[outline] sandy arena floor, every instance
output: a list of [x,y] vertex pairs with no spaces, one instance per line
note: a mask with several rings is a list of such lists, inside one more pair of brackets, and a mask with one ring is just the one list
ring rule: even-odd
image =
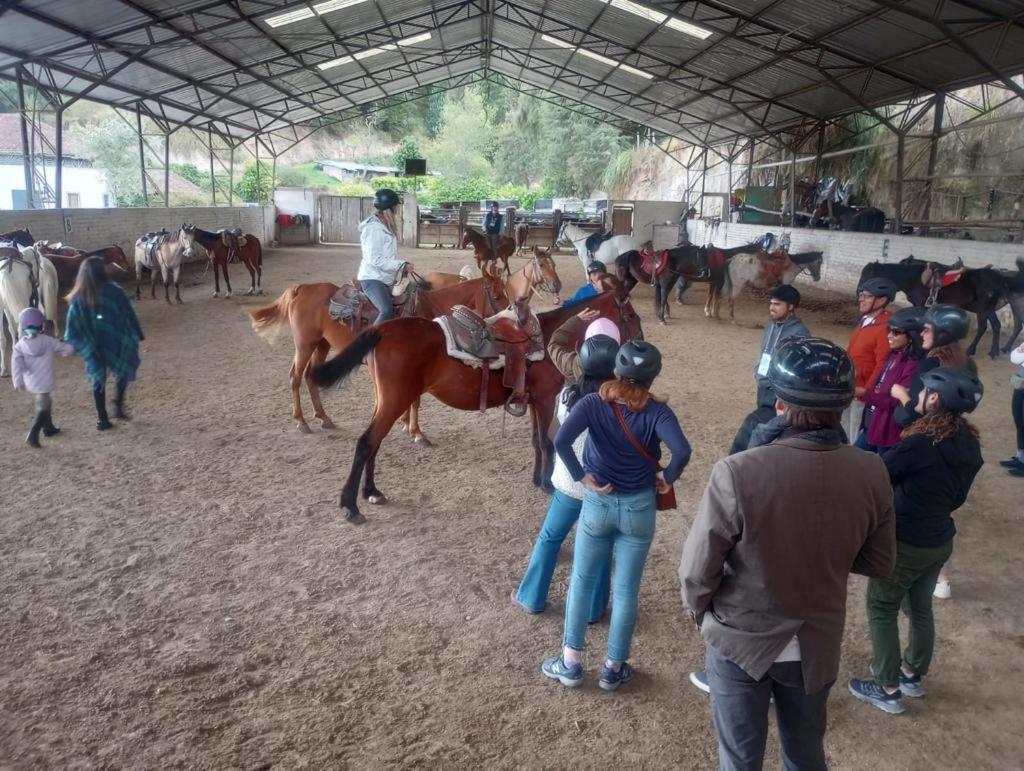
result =
[[[537,665],[558,650],[571,551],[564,549],[547,613],[531,617],[509,604],[545,510],[546,497],[530,485],[529,423],[509,418],[507,439],[500,439],[502,413],[461,413],[426,398],[421,421],[435,448],[415,446],[396,429],[381,448],[377,482],[392,500],[386,507],[363,506],[370,523],[358,528],[343,523],[336,505],[340,487],[373,404],[366,373],[324,401],[339,428],[301,436],[289,416],[290,337],[271,347],[251,333],[245,309],[275,299],[290,282],[348,279],[359,257],[353,246],[269,251],[263,298],[212,299],[212,277],[189,272],[181,308],[144,299],[137,307],[152,347],[129,398],[134,421],[99,435],[79,360],[61,360],[54,417],[65,430],[39,453],[22,445],[30,410],[28,398],[0,382],[0,445],[4,453],[0,527],[0,768],[357,768],[395,766],[578,768],[712,768],[717,748],[706,698],[687,683],[687,672],[702,665],[702,644],[681,610],[676,572],[681,546],[712,464],[723,454],[754,398],[752,375],[765,303],[748,298],[737,312],[748,328],[704,320],[697,291],[666,328],[651,322],[650,290],[636,290],[648,337],[665,352],[666,367],[654,390],[670,398],[695,451],[679,485],[680,510],[662,515],[643,584],[634,648],[635,682],[610,696],[592,681],[606,641],[606,623],[591,629],[590,678],[585,689],[569,691],[543,678]],[[938,645],[927,697],[894,718],[855,702],[845,690],[846,679],[866,673],[870,652],[863,607],[865,580],[851,578],[841,674],[831,700],[827,749],[833,769],[1008,769],[1022,766],[1022,564],[1024,482],[1008,477],[996,466],[1011,450],[1009,363],[978,359],[988,393],[978,413],[987,463],[958,519],[953,600],[937,603]],[[841,341],[848,338],[851,307],[818,301],[801,314],[814,332]],[[469,252],[419,250],[410,254],[419,269],[459,270]],[[567,254],[558,259],[567,288],[578,284],[579,264]],[[772,741],[769,767],[779,767]]]

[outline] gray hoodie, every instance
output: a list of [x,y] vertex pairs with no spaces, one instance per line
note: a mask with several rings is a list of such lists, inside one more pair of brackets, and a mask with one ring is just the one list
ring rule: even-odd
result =
[[762,407],[770,407],[774,405],[776,396],[767,379],[767,365],[779,345],[788,339],[796,337],[809,337],[810,333],[804,323],[795,316],[791,316],[781,322],[771,322],[765,327],[760,354],[754,368],[755,377],[757,384],[757,406]]

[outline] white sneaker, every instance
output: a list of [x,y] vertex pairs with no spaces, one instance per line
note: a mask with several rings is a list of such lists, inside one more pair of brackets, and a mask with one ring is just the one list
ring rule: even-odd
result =
[[933,597],[940,599],[951,599],[951,583],[948,581],[938,581],[933,592]]

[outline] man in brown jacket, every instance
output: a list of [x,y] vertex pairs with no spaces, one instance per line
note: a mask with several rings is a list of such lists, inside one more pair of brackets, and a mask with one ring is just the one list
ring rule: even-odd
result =
[[787,425],[775,442],[722,459],[715,466],[684,547],[680,571],[684,604],[699,625],[706,644],[706,665],[719,744],[720,769],[761,769],[767,736],[769,700],[774,696],[784,765],[788,769],[825,769],[826,698],[838,672],[849,572],[886,577],[894,566],[896,551],[892,494],[886,469],[880,458],[842,443],[839,417],[854,395],[854,368],[845,350],[817,337],[789,340],[777,349],[768,374]]

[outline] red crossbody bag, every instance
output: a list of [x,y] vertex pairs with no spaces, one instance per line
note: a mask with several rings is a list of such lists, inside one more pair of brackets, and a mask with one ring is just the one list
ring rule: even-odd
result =
[[[658,462],[639,442],[630,430],[627,424],[619,406],[615,401],[610,404],[628,440],[639,453],[655,466],[658,472],[664,471]],[[661,511],[675,509],[677,505],[674,488],[671,484],[666,492],[656,492],[656,510]]]

